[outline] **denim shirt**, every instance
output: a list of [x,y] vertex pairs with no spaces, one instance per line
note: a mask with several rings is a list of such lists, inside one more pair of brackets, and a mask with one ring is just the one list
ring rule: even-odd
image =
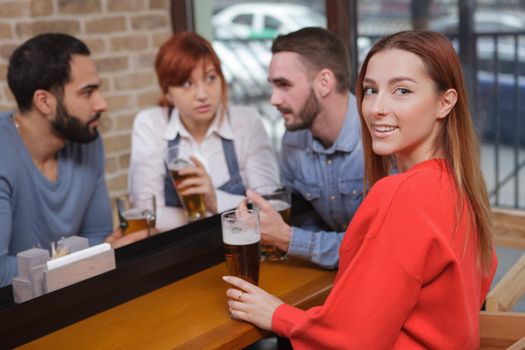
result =
[[309,218],[308,222],[301,223],[301,227],[292,227],[292,236],[288,251],[289,255],[306,259],[325,268],[336,268],[338,264],[339,247],[347,227],[363,198],[363,185],[364,161],[361,141],[360,124],[355,98],[351,93],[345,121],[337,138],[331,147],[325,148],[319,140],[315,139],[309,130],[303,130],[285,133],[282,143],[281,162],[284,183],[291,191],[299,194],[312,205],[319,217],[315,218]]

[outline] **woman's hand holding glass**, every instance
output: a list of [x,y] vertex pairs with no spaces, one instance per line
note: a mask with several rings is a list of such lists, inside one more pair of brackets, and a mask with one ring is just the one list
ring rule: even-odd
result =
[[273,312],[283,303],[283,301],[265,291],[257,286],[237,277],[231,276],[224,276],[223,280],[235,287],[227,289],[226,294],[229,298],[228,303],[229,311],[232,318],[249,322],[263,329],[271,330]]
[[186,167],[179,170],[180,176],[188,176],[177,185],[177,191],[183,196],[188,196],[194,194],[203,194],[206,208],[206,210],[213,214],[217,213],[217,200],[216,193],[209,175],[206,171],[204,166],[195,156],[190,156],[190,160],[195,164],[195,167]]

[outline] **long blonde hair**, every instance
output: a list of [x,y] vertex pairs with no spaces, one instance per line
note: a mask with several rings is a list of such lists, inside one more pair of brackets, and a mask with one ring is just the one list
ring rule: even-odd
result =
[[[389,49],[398,49],[410,52],[418,56],[423,62],[429,75],[439,92],[444,92],[450,89],[455,89],[458,97],[456,104],[444,120],[440,137],[445,157],[453,174],[460,198],[459,203],[463,203],[462,199],[466,197],[470,205],[468,209],[478,234],[478,260],[483,269],[487,270],[491,264],[492,256],[492,225],[490,205],[487,191],[481,170],[479,154],[479,145],[468,107],[467,95],[459,60],[449,40],[441,34],[427,31],[404,31],[380,39],[372,48],[367,55],[361,68],[356,84],[356,95],[359,107],[363,99],[363,81],[370,58],[378,52]],[[360,116],[362,124],[362,136],[365,159],[365,184],[368,189],[381,178],[388,175],[393,165],[391,157],[383,157],[375,154],[372,149],[372,140],[365,123],[360,109]],[[458,212],[463,211],[458,207]]]

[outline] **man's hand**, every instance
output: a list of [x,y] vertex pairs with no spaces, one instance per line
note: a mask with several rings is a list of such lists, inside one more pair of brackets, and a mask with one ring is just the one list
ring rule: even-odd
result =
[[194,156],[190,156],[190,158],[196,166],[180,169],[179,174],[182,175],[192,175],[184,180],[177,186],[177,189],[182,196],[185,196],[193,194],[203,194],[207,211],[213,214],[217,214],[217,202],[216,193],[212,183],[211,179],[205,169],[204,165]]
[[[287,252],[291,238],[292,230],[290,226],[286,224],[279,213],[273,208],[269,202],[264,199],[258,194],[252,190],[248,190],[246,193],[247,197],[259,210],[261,234],[261,240],[263,244],[273,245],[283,251]],[[246,209],[247,202],[245,201],[239,205],[239,209]]]

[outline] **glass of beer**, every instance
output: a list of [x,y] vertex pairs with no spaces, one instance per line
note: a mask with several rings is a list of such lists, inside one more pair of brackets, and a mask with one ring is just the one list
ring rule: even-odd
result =
[[191,154],[191,150],[187,147],[180,144],[168,147],[166,158],[166,166],[169,172],[175,188],[190,221],[194,221],[206,217],[206,208],[203,194],[194,194],[183,196],[180,193],[178,189],[178,185],[187,178],[194,175],[181,175],[179,170],[186,168],[195,166],[189,157]]
[[140,230],[147,229],[148,231],[148,236],[151,235],[151,230],[155,228],[156,218],[156,205],[155,196],[152,194],[140,194],[136,196],[125,195],[118,197],[116,202],[118,213],[120,229],[123,235],[126,235]]
[[221,214],[222,234],[225,253],[226,264],[230,275],[236,276],[256,285],[258,285],[260,261],[260,237],[259,218],[257,210],[233,210]]
[[[263,186],[254,188],[253,190],[270,203],[270,204],[282,217],[285,223],[291,226],[291,193],[282,185],[271,185],[269,186]],[[270,261],[281,261],[286,259],[286,252],[272,245],[262,244],[261,247],[261,255],[263,260]]]

